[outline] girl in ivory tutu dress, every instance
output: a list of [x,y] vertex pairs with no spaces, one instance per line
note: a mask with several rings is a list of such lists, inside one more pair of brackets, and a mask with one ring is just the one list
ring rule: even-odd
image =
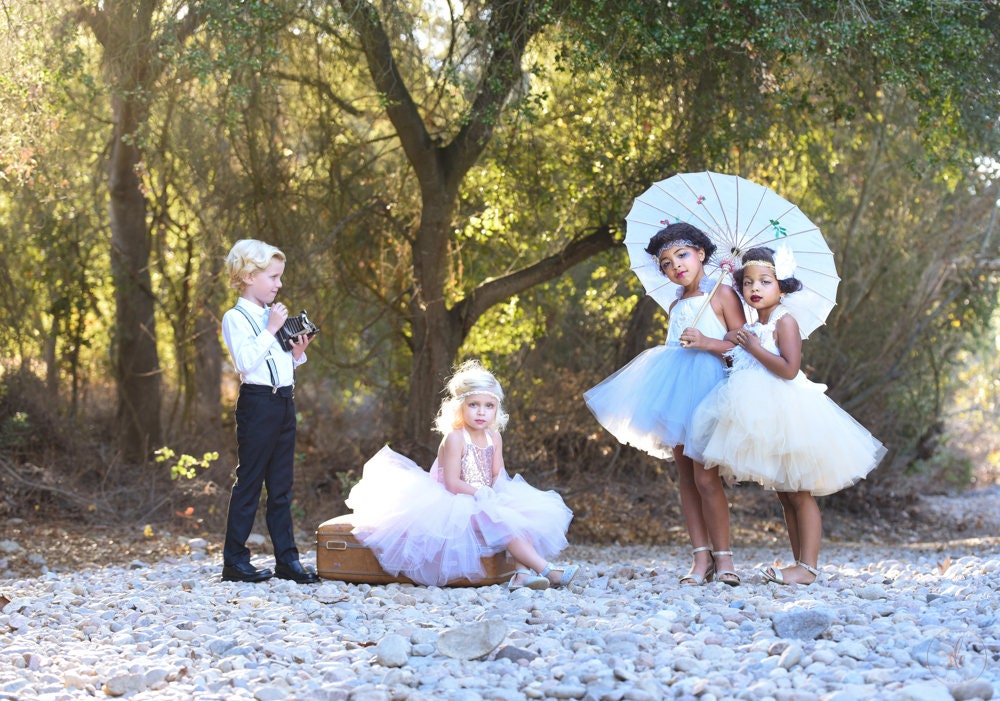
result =
[[670,305],[666,344],[646,350],[625,366],[583,395],[588,406],[600,423],[621,442],[630,444],[658,458],[673,458],[677,465],[681,507],[693,548],[694,561],[690,571],[680,579],[682,584],[703,584],[713,578],[735,587],[741,581],[734,569],[730,544],[730,519],[727,499],[717,469],[698,466],[684,452],[694,410],[707,393],[724,378],[725,366],[721,355],[734,346],[723,338],[729,330],[740,329],[746,320],[740,300],[731,287],[722,284],[699,316],[712,283],[705,276],[703,267],[717,248],[705,233],[688,223],[674,223],[652,236],[645,250],[657,260],[664,276],[679,287],[677,300]]
[[696,409],[688,451],[707,467],[717,466],[724,478],[740,481],[755,481],[777,492],[783,511],[795,564],[783,569],[768,567],[759,572],[766,582],[810,584],[816,580],[822,528],[820,510],[814,497],[834,493],[865,477],[878,463],[886,452],[883,445],[825,394],[825,386],[808,381],[800,369],[802,341],[797,321],[781,303],[783,296],[801,290],[801,282],[794,277],[794,259],[787,249],[753,248],[743,254],[743,268],[733,275],[746,303],[757,311],[758,321],[733,333],[732,368],[728,380],[715,388]]
[[533,488],[519,475],[511,478],[504,467],[501,432],[509,418],[502,406],[504,392],[495,377],[474,360],[461,365],[448,384],[449,397],[442,402],[434,428],[444,435],[429,475],[411,460],[385,447],[365,464],[361,481],[352,489],[346,503],[353,511],[355,536],[375,553],[383,569],[394,575],[403,574],[418,583],[440,586],[460,577],[476,582],[485,576],[480,558],[506,550],[519,566],[508,587],[542,589],[567,586],[579,570],[577,565],[555,567],[547,561],[567,546],[566,532],[573,515],[556,492]]

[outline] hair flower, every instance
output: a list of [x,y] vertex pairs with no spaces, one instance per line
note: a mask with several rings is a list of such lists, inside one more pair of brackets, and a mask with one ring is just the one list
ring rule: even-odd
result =
[[774,255],[775,273],[776,277],[780,280],[788,279],[794,276],[797,266],[794,254],[790,247],[786,245],[781,245],[776,247]]

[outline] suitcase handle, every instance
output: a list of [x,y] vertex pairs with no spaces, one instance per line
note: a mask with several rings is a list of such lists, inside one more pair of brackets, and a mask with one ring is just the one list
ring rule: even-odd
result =
[[325,548],[329,550],[347,550],[348,546],[347,541],[331,541],[326,541]]

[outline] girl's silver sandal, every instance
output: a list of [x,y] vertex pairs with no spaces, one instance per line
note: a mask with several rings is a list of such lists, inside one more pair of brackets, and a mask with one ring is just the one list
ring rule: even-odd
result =
[[790,582],[785,580],[782,570],[774,567],[763,568],[758,572],[766,582],[772,582],[780,585],[799,584],[803,586],[807,586],[815,582],[819,575],[819,570],[807,564],[796,560],[796,564],[800,566],[808,572],[814,575],[815,578],[813,582],[803,583]]
[[[550,583],[547,577],[536,575],[528,569],[517,569],[508,584],[508,589],[512,591],[523,588],[527,588],[533,590],[544,590],[549,588]],[[517,582],[519,575],[524,575],[520,583]]]
[[[741,583],[741,579],[738,573],[732,570],[716,570],[715,575],[715,579],[731,587],[738,587]],[[732,551],[712,551],[713,560],[718,557],[725,556],[733,556]]]
[[554,570],[562,573],[561,577],[558,583],[551,584],[554,588],[559,588],[567,587],[578,573],[579,565],[571,565],[564,567],[553,567],[547,564],[546,566],[539,574],[547,579],[550,572]]
[[[713,558],[709,568],[704,575],[698,575],[691,572],[680,578],[679,583],[683,585],[689,582],[693,585],[701,585],[711,581],[715,575],[715,563]],[[711,546],[702,546],[693,549],[692,554],[707,551],[711,553]]]

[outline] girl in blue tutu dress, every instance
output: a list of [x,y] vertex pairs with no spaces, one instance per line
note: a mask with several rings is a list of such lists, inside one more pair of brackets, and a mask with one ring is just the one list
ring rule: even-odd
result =
[[352,489],[346,503],[353,511],[354,533],[361,543],[372,549],[386,573],[405,576],[424,585],[443,585],[455,579],[481,580],[485,575],[480,558],[506,550],[518,565],[508,587],[542,589],[567,586],[579,570],[577,565],[555,567],[547,561],[567,547],[566,533],[573,515],[556,492],[533,488],[519,475],[511,478],[504,467],[501,432],[509,418],[502,406],[504,393],[497,379],[476,361],[470,361],[460,366],[447,385],[449,396],[441,405],[434,427],[444,436],[429,474],[411,460],[385,447],[365,464],[361,481]]
[[678,297],[670,307],[666,344],[645,351],[584,395],[587,405],[601,424],[621,442],[630,444],[658,458],[673,458],[677,465],[681,508],[693,548],[694,561],[690,571],[680,579],[682,584],[703,584],[714,577],[734,587],[741,581],[734,568],[730,546],[730,515],[723,485],[716,469],[704,469],[683,452],[695,407],[725,377],[723,354],[734,346],[723,339],[728,331],[741,328],[746,321],[741,302],[731,287],[723,284],[711,298],[709,306],[694,323],[706,298],[705,287],[712,288],[703,267],[717,249],[706,234],[688,223],[674,223],[652,236],[645,250],[656,259],[664,276],[679,286]]
[[733,275],[746,303],[757,311],[758,321],[733,333],[732,368],[728,380],[715,388],[696,409],[688,451],[707,467],[717,467],[724,478],[740,481],[755,481],[777,492],[783,511],[795,564],[783,569],[768,567],[759,572],[766,582],[809,584],[816,580],[821,537],[821,515],[815,496],[832,494],[865,477],[887,452],[883,445],[825,394],[825,386],[809,381],[800,370],[802,341],[797,321],[781,303],[783,296],[802,289],[801,282],[794,277],[794,260],[788,249],[753,248],[743,254],[743,267]]

